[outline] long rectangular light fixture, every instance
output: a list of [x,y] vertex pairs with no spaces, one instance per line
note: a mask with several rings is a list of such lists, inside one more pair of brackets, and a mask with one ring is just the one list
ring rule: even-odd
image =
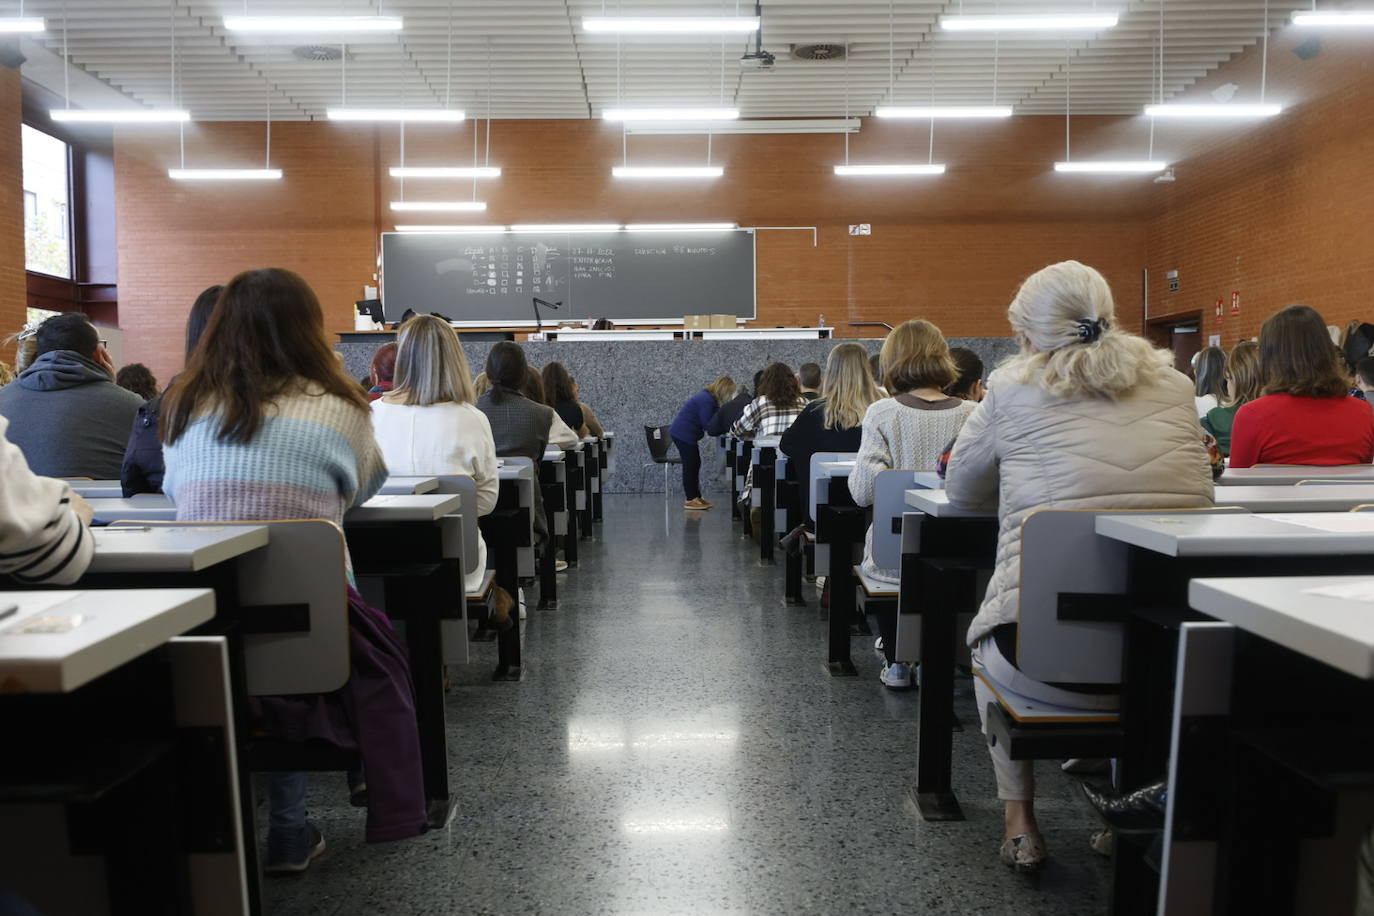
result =
[[501,176],[502,171],[500,167],[391,167],[388,172],[392,178],[438,178],[442,179],[465,178],[496,178]]
[[223,16],[224,29],[235,31],[269,33],[298,33],[391,32],[403,30],[404,24],[401,16],[334,16],[322,15],[246,16]]
[[616,232],[622,228],[620,224],[518,224],[510,227],[511,231],[519,233],[528,233],[547,232],[551,233]]
[[185,122],[191,119],[188,111],[175,109],[55,109],[48,112],[53,121],[66,122],[99,123],[152,123]]
[[465,120],[465,111],[457,109],[373,109],[351,108],[331,108],[326,110],[327,119],[337,121],[443,122],[460,122]]
[[612,171],[613,176],[617,178],[642,179],[714,178],[721,177],[725,171],[721,166],[615,166]]
[[941,119],[964,119],[1003,118],[1012,116],[1013,110],[1011,106],[881,106],[875,109],[875,116],[882,118]]
[[390,203],[390,210],[401,212],[481,212],[487,209],[487,203],[476,201],[444,201],[440,202],[426,201],[394,201]]
[[1106,29],[1116,26],[1120,16],[1114,12],[1103,13],[1088,12],[1084,13],[1049,14],[1003,14],[949,15],[941,16],[939,21],[941,29],[952,31],[1026,31],[1051,32]]
[[1374,9],[1354,10],[1303,10],[1292,12],[1291,23],[1297,26],[1365,27],[1374,26]]
[[739,118],[739,108],[723,108],[694,107],[688,108],[655,107],[651,108],[613,108],[603,110],[602,119],[609,121],[700,121],[731,120]]
[[1236,103],[1210,103],[1208,104],[1163,104],[1146,106],[1144,112],[1147,116],[1159,118],[1191,118],[1195,119],[1218,118],[1248,118],[1267,117],[1279,114],[1283,110],[1280,104]]
[[266,168],[258,169],[194,169],[175,168],[167,170],[169,178],[176,180],[214,180],[218,181],[235,180],[277,180],[283,177],[283,170]]
[[720,121],[627,122],[625,129],[629,135],[753,134],[837,134],[860,133],[861,121],[857,118],[819,118],[815,119],[743,119]]
[[841,176],[882,176],[905,175],[939,175],[945,172],[946,166],[942,163],[932,163],[928,164],[885,164],[863,165],[834,165],[834,174]]
[[45,31],[45,20],[40,17],[0,17],[0,34],[27,33],[36,33]]
[[738,224],[729,222],[720,222],[716,223],[705,222],[701,223],[652,223],[626,224],[625,230],[633,232],[703,231],[730,231],[738,229]]
[[631,34],[744,34],[756,32],[761,24],[758,16],[589,16],[582,19],[583,30],[590,33]]
[[398,232],[419,233],[505,233],[509,227],[498,225],[487,225],[483,226],[469,225],[397,225],[393,228]]
[[1168,163],[1157,161],[1103,160],[1083,160],[1081,161],[1055,162],[1054,167],[1055,172],[1076,173],[1116,174],[1127,173],[1149,173],[1162,171],[1168,167]]

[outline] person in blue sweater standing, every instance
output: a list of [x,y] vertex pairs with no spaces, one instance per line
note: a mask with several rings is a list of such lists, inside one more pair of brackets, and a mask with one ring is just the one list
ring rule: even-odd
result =
[[697,444],[722,403],[730,399],[736,387],[730,376],[722,376],[690,397],[681,408],[669,428],[669,433],[682,459],[683,485],[686,497],[684,508],[691,510],[707,510],[714,504],[702,498],[699,481],[701,465],[700,453]]

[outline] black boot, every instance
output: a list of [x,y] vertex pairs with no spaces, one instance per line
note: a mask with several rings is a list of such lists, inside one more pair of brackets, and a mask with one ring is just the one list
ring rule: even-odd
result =
[[1107,825],[1119,832],[1146,832],[1162,830],[1167,805],[1167,781],[1162,781],[1143,787],[1124,795],[1101,792],[1085,783],[1079,783],[1085,796]]

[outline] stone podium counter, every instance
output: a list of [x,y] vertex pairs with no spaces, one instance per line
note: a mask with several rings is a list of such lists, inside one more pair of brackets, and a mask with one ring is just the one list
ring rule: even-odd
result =
[[[649,460],[643,427],[670,424],[685,399],[722,374],[752,388],[753,373],[776,360],[795,368],[806,361],[824,364],[830,348],[846,340],[761,340],[631,341],[562,341],[521,343],[530,362],[536,369],[551,361],[561,361],[578,381],[582,399],[594,410],[605,428],[616,433],[617,472],[603,483],[605,492],[660,491],[663,471],[655,467],[641,475],[641,466]],[[366,377],[375,348],[394,338],[393,334],[376,333],[365,335],[347,334],[345,342],[337,344],[350,376]],[[950,346],[963,346],[978,352],[989,370],[1016,349],[1012,338],[950,338]],[[462,345],[474,375],[481,373],[491,342],[464,341]],[[718,466],[713,449],[704,453],[703,486],[708,490]],[[856,340],[873,354],[881,348],[881,339]]]

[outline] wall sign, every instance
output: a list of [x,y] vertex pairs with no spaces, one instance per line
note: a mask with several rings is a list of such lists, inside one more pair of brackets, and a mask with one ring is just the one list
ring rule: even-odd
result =
[[864,236],[871,235],[871,224],[852,224],[848,226],[849,235],[854,236]]
[[1234,317],[1239,316],[1241,312],[1240,297],[1240,291],[1233,291],[1231,295],[1231,315]]
[[1219,319],[1223,317],[1224,311],[1224,301],[1222,298],[1218,298],[1215,302],[1214,313],[1214,317]]

